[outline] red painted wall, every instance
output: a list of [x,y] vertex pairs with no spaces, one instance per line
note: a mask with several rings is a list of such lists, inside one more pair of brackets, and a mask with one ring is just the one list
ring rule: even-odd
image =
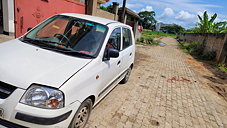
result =
[[72,0],[14,0],[15,4],[14,10],[15,12],[15,37],[18,37],[22,35],[27,32],[27,28],[29,27],[33,27],[45,19],[53,15],[60,13],[76,13],[85,14],[86,7],[85,4],[80,3]]

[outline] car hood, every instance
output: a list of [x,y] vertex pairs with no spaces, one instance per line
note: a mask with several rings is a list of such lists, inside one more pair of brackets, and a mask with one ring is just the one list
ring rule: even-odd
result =
[[4,43],[0,43],[0,81],[13,85],[20,88],[26,89],[33,83],[35,83],[53,87],[58,88],[68,79],[74,74],[89,63],[93,59],[88,59],[75,57],[66,55],[48,50],[43,49],[32,45],[28,44],[22,42],[17,39],[15,39]]

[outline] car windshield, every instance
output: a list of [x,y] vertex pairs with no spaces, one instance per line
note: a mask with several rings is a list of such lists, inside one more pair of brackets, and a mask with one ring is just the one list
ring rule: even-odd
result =
[[22,41],[30,43],[32,43],[41,47],[45,46],[45,48],[52,48],[52,50],[59,49],[55,51],[60,51],[61,48],[61,52],[70,53],[78,53],[96,57],[100,50],[103,43],[103,41],[107,31],[107,27],[104,25],[100,24],[90,21],[73,17],[65,16],[61,15],[57,15],[50,18],[35,28],[26,35],[23,37]]

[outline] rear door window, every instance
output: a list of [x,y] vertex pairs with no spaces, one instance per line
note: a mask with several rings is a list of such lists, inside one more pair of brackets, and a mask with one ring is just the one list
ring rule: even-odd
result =
[[124,49],[132,45],[132,41],[131,37],[132,39],[131,32],[128,28],[122,28],[123,42],[122,41],[123,45],[123,49]]

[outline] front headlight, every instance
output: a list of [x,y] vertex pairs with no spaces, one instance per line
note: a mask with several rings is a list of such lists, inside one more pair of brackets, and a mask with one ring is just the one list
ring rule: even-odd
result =
[[52,109],[60,108],[64,107],[64,98],[63,93],[59,90],[54,89],[42,86],[36,85],[32,85],[25,93],[20,101],[20,102],[28,105],[37,107],[41,108]]

